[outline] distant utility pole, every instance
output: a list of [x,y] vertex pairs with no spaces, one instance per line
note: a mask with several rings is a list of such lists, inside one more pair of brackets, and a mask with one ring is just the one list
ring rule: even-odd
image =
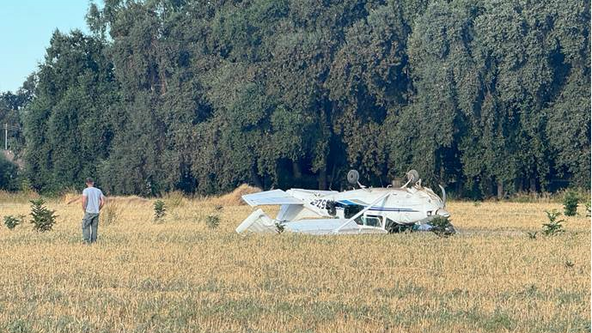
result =
[[8,150],[8,131],[11,130],[16,132],[17,134],[19,130],[19,127],[10,125],[7,123],[5,123],[4,126],[4,150]]

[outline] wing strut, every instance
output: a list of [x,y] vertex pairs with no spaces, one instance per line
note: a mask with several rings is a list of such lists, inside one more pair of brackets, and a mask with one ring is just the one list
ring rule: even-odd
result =
[[380,197],[369,205],[356,214],[341,225],[332,232],[337,233],[344,227],[352,221],[359,217],[376,204],[385,199],[392,194],[389,192]]
[[439,185],[440,188],[442,192],[442,195],[443,207],[446,207],[446,203],[447,199],[446,192],[443,186],[441,185]]

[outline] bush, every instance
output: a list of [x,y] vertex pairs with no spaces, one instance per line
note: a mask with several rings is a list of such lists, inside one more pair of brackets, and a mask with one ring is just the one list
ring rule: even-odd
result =
[[430,221],[430,225],[432,225],[432,227],[431,231],[433,232],[440,237],[447,237],[454,234],[455,230],[448,218],[441,216],[436,216]]
[[8,229],[12,230],[13,229],[24,221],[25,216],[23,215],[16,217],[12,215],[9,215],[4,217],[4,223]]
[[161,220],[166,214],[166,207],[164,201],[160,200],[158,200],[154,203],[154,207],[155,215],[154,220],[157,221]]
[[211,229],[215,229],[219,226],[220,220],[218,215],[208,215],[206,219],[206,225]]
[[561,216],[561,213],[556,211],[554,208],[552,211],[545,211],[547,215],[549,222],[543,224],[543,233],[547,236],[553,236],[558,234],[564,232],[562,222],[564,222],[565,221],[561,219],[557,219]]
[[31,200],[31,214],[32,218],[31,222],[35,230],[39,232],[51,231],[56,222],[57,217],[54,210],[50,210],[44,206],[45,202],[43,199],[38,199],[36,200]]
[[564,214],[567,216],[574,216],[577,214],[577,210],[579,201],[579,198],[576,192],[569,190],[571,191],[567,191],[565,195],[563,200],[564,210]]

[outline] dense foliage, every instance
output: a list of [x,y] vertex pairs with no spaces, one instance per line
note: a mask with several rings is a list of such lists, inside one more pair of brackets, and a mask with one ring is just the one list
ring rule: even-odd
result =
[[365,183],[383,186],[413,167],[418,170],[427,184],[444,183],[459,195],[474,196],[502,195],[523,190],[552,190],[558,186],[589,186],[590,175],[590,1],[567,0],[463,0],[441,1],[415,0],[158,0],[136,1],[106,0],[104,4],[90,6],[87,18],[92,34],[54,32],[45,60],[37,70],[33,99],[21,114],[24,124],[28,177],[35,188],[52,192],[81,184],[85,176],[93,175],[107,192],[152,195],[176,189],[188,192],[218,193],[245,181],[261,187],[291,187],[341,188],[348,168],[358,168]]
[[14,190],[18,189],[17,178],[17,172],[18,170],[17,165],[7,160],[1,152],[0,155],[0,189],[9,190]]

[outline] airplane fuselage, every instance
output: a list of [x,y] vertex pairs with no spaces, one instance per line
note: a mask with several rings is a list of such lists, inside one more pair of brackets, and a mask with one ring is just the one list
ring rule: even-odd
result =
[[351,218],[357,213],[366,208],[365,212],[355,219],[357,224],[384,229],[395,224],[400,225],[405,225],[428,222],[438,215],[448,217],[449,213],[444,208],[444,201],[430,189],[424,187],[414,188],[365,188],[341,192],[331,191],[315,191],[299,189],[292,189],[285,192],[302,201],[303,205],[299,208],[289,205],[282,206],[276,219],[280,221],[297,221],[301,219],[317,217],[347,219]]

